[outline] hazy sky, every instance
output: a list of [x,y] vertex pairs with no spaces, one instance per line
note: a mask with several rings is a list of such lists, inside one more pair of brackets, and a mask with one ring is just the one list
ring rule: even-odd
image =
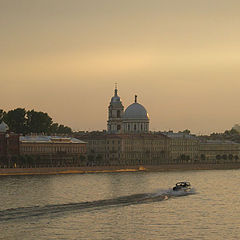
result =
[[144,105],[150,116],[150,130],[170,130],[178,131],[188,128],[194,133],[221,132],[232,127],[236,123],[240,123],[240,0],[226,0],[104,0],[0,0],[0,107],[6,111],[19,107],[47,112],[55,122],[70,126],[75,130],[98,130],[106,129],[107,113],[109,103],[114,91],[114,82],[118,83],[119,93],[125,108],[134,101],[134,95],[137,94],[139,102]]

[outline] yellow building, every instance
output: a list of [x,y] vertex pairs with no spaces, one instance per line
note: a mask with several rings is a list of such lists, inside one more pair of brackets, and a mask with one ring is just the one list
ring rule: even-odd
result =
[[161,134],[146,133],[140,134],[109,134],[105,132],[94,132],[90,133],[86,133],[85,135],[81,135],[81,139],[82,139],[88,143],[87,148],[87,152],[89,164],[106,165],[138,165],[159,164],[168,162],[170,158],[168,139],[165,135]]
[[80,164],[85,159],[86,151],[86,142],[84,142],[75,138],[67,137],[56,136],[34,135],[29,136],[20,136],[20,154],[23,159],[24,155],[28,160],[29,158],[28,156],[40,165],[47,164],[47,165],[51,164],[55,165],[74,164]]
[[199,145],[199,158],[201,162],[221,163],[236,162],[240,162],[239,158],[240,154],[240,144],[231,141],[213,140],[204,140],[206,141],[201,141]]
[[169,143],[169,147],[171,155],[171,161],[174,163],[193,163],[197,161],[198,160],[199,152],[199,141],[197,137],[193,135],[187,134],[182,132],[176,133],[171,132],[167,132],[163,134],[166,134],[170,139]]

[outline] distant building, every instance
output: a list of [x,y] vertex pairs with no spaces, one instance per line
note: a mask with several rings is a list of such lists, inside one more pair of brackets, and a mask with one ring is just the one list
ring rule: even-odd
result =
[[240,125],[239,124],[235,124],[233,127],[233,129],[237,131],[239,134],[240,132]]
[[123,128],[122,117],[123,119],[124,110],[124,106],[123,106],[119,96],[118,95],[117,93],[118,91],[116,87],[114,95],[111,99],[108,109],[108,115],[107,128],[109,133],[121,133]]
[[143,133],[141,134],[111,134],[100,132],[95,132],[91,133],[87,133],[80,138],[88,142],[87,149],[87,155],[89,164],[104,165],[138,165],[159,164],[168,162],[170,157],[168,138],[162,134]]
[[168,137],[170,138],[169,144],[170,144],[169,148],[170,148],[172,162],[179,163],[192,163],[198,161],[199,153],[199,141],[197,137],[193,135],[184,133],[182,132],[176,133],[170,132],[166,132],[162,134],[164,134]]
[[127,107],[127,108],[124,112],[124,107],[117,93],[118,92],[117,88],[115,88],[115,92],[113,97],[111,99],[108,109],[108,118],[107,125],[108,133],[135,133],[133,134],[140,133],[148,133],[149,131],[149,116],[146,110],[142,105],[137,102],[137,95],[135,95],[135,99],[134,103]]
[[168,147],[169,146],[168,142],[169,138],[161,133],[155,134],[149,132],[149,116],[144,106],[143,106],[137,102],[137,97],[135,94],[135,100],[124,112],[124,107],[119,97],[117,88],[115,88],[114,95],[111,99],[108,110],[107,132],[87,132],[78,136],[83,140],[87,142],[87,155],[89,164],[95,164],[102,165],[106,164],[111,165],[128,165],[151,164],[160,164],[169,161],[170,154]]
[[19,134],[17,134],[9,132],[9,128],[7,124],[3,122],[0,125],[0,166],[10,166],[10,163],[14,162],[15,160],[19,155]]
[[240,144],[232,141],[220,140],[204,140],[206,141],[201,141],[199,144],[199,158],[201,162],[224,163],[231,162],[240,162],[239,158],[240,154]]
[[28,156],[37,157],[39,162],[42,164],[46,163],[47,164],[51,163],[52,164],[57,165],[58,163],[62,165],[64,162],[67,163],[72,164],[77,161],[85,159],[86,149],[86,142],[80,140],[75,138],[58,136],[33,135],[28,136],[20,136],[20,156]]
[[107,131],[99,132],[100,131],[79,133],[79,138],[87,142],[87,162],[91,165],[143,165],[169,163],[214,163],[238,161],[240,155],[239,148],[240,144],[231,142],[217,141],[213,142],[209,141],[204,142],[194,135],[191,135],[189,131],[175,133],[171,132],[149,132],[149,116],[144,106],[137,102],[137,96],[135,96],[135,100],[124,112],[124,107],[118,94],[117,88],[115,88],[114,96],[111,99],[108,109]]
[[25,154],[35,155],[38,154],[42,155],[47,154],[60,154],[69,155],[74,154],[78,155],[85,154],[86,152],[86,142],[84,142],[78,139],[69,137],[55,136],[35,135],[32,135],[28,136],[21,136],[20,139],[20,154],[24,155]]

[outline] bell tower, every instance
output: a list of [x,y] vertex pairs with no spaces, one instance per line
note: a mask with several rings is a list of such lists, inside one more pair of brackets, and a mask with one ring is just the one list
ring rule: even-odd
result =
[[111,99],[108,109],[108,116],[107,127],[108,133],[121,133],[123,129],[122,123],[122,119],[123,115],[124,107],[121,102],[119,97],[118,94],[117,84],[115,84],[115,88],[114,95]]

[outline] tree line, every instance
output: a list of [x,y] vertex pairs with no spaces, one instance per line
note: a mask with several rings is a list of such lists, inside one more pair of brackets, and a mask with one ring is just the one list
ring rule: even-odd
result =
[[240,143],[240,133],[236,130],[232,128],[231,130],[227,130],[222,133],[211,133],[209,136],[205,135],[199,136],[200,139],[213,140],[223,140],[221,141],[227,140],[232,141],[238,143]]
[[71,134],[73,130],[69,127],[61,124],[55,123],[53,122],[51,117],[46,113],[39,111],[40,112],[33,110],[26,111],[25,108],[16,108],[16,109],[5,112],[4,110],[0,109],[0,124],[3,120],[9,127],[10,131],[21,134],[27,134],[34,133],[41,134],[39,133],[50,134]]

